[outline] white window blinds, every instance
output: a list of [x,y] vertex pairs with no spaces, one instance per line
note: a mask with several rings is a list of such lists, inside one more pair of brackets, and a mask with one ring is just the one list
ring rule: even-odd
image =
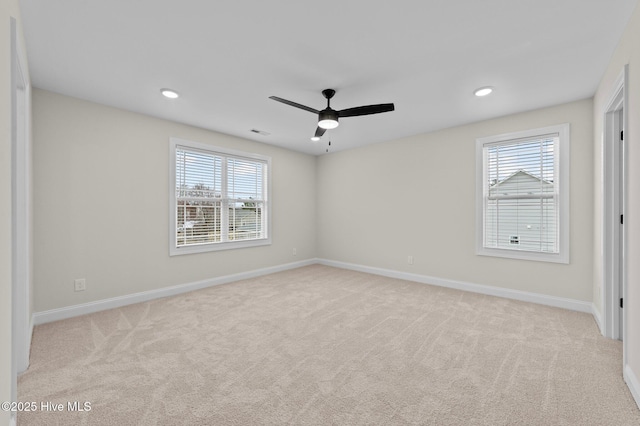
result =
[[267,171],[268,161],[254,158],[245,158],[223,152],[211,151],[175,144],[175,248],[212,245],[222,245],[239,241],[258,240],[266,239],[268,233],[266,215],[267,193]]
[[556,169],[556,148],[559,142],[559,137],[556,133],[537,137],[490,144],[484,147],[485,170],[484,195],[484,247],[552,253],[559,253],[558,222],[558,191]]
[[229,206],[229,230],[230,238],[234,240],[241,240],[263,238],[264,222],[264,174],[265,164],[258,162],[235,158],[228,158],[227,163],[228,190],[227,194]]

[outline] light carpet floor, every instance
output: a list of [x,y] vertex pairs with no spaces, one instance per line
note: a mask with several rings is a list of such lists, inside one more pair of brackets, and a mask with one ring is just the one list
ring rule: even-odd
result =
[[[601,336],[591,315],[323,266],[316,265],[39,326],[34,329],[30,369],[19,378],[19,401],[63,403],[65,411],[20,413],[18,425],[450,425],[640,425],[640,413],[622,379],[622,343]],[[91,402],[91,411],[69,412],[66,408],[68,401]]]

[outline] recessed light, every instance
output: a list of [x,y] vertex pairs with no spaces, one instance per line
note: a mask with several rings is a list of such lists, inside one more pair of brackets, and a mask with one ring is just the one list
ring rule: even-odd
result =
[[164,88],[165,89],[161,89],[161,94],[167,98],[171,99],[175,99],[179,97],[179,94],[176,92],[170,89]]
[[310,141],[316,142],[320,140],[320,137],[314,136],[310,138],[312,140]]
[[492,87],[486,86],[488,87],[483,87],[479,88],[474,91],[474,95],[478,97],[483,97],[488,95],[492,93],[493,91],[493,87]]

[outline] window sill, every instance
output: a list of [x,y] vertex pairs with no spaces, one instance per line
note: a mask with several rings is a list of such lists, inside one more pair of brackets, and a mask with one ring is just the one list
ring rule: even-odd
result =
[[569,260],[568,251],[557,253],[545,253],[520,250],[501,249],[481,247],[476,250],[476,254],[482,256],[498,257],[522,260],[547,262],[556,263],[569,264]]
[[171,246],[169,255],[172,256],[208,252],[228,250],[261,246],[270,245],[272,240],[269,238],[264,238],[266,239],[238,241],[233,241],[222,243],[209,244],[175,247]]

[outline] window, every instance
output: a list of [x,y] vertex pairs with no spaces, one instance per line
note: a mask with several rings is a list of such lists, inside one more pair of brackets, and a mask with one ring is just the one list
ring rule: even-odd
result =
[[268,198],[270,158],[254,154],[249,154],[192,142],[171,137],[170,143],[171,175],[170,200],[170,255],[174,255],[270,244],[269,227],[269,205]]
[[476,250],[478,255],[484,255],[565,263],[569,263],[569,124],[477,139],[476,144],[477,176],[477,204],[476,209],[477,223]]

